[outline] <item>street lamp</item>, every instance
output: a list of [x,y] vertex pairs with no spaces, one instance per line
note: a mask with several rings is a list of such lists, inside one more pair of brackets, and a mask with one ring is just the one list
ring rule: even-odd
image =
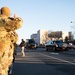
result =
[[73,23],[74,25],[73,25],[70,27],[74,30],[72,30],[72,34],[74,37],[75,39],[75,27],[75,22],[71,21],[70,23]]
[[[75,29],[75,28],[74,24],[73,26],[70,27],[74,29]],[[71,23],[75,24],[75,22],[71,21],[70,23]]]
[[74,23],[75,25],[75,22],[71,21],[70,23]]

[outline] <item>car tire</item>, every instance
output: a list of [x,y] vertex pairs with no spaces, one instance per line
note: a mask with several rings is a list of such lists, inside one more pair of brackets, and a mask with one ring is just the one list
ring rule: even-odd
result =
[[55,51],[56,49],[56,47],[53,47],[52,50]]
[[46,46],[46,51],[48,51],[48,48]]

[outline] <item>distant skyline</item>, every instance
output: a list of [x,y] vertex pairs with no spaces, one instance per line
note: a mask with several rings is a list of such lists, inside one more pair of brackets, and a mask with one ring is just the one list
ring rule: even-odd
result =
[[23,39],[27,39],[30,38],[30,35],[35,33],[39,30],[46,30],[61,31],[70,31],[74,29],[70,28],[74,25],[75,25],[74,23],[69,23],[72,21],[74,21],[75,23],[75,0],[0,0],[0,8],[4,6],[6,6],[10,8],[11,12],[11,16],[12,16],[16,13],[17,15],[23,19],[23,25],[19,30],[18,28],[17,32],[19,36],[19,42],[23,37]]

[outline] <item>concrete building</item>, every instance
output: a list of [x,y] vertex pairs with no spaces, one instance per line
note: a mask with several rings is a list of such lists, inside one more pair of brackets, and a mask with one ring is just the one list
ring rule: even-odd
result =
[[38,30],[36,34],[32,34],[31,37],[32,40],[33,38],[38,45],[43,44],[44,44],[49,40],[58,40],[56,39],[63,40],[64,42],[66,35],[71,41],[73,39],[72,34],[71,32],[67,32],[59,31],[53,31],[49,33],[48,34],[48,30]]
[[65,37],[68,37],[69,40],[72,40],[73,39],[72,34],[71,32],[58,31],[54,31],[50,33],[49,32],[48,36],[51,40],[55,40],[59,39],[65,41]]
[[38,43],[37,38],[37,33],[33,34],[32,34],[30,38],[33,39],[34,39],[35,42]]
[[[31,38],[35,40],[35,41],[38,45],[43,44],[45,43],[44,39],[45,40],[45,33],[49,34],[48,33],[48,30],[38,30],[36,34],[32,34],[31,37]],[[49,35],[46,36],[47,38],[48,36]]]
[[[47,37],[48,37],[48,30],[39,30],[37,31],[37,40],[38,40],[38,44],[45,44],[46,41],[47,41],[48,38]],[[46,38],[47,38],[47,39]]]

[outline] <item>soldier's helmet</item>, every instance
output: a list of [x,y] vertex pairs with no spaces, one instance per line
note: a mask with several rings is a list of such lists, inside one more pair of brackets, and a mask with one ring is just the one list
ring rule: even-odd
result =
[[11,13],[10,9],[7,7],[2,7],[1,10],[1,14],[6,16],[9,17],[10,17]]

